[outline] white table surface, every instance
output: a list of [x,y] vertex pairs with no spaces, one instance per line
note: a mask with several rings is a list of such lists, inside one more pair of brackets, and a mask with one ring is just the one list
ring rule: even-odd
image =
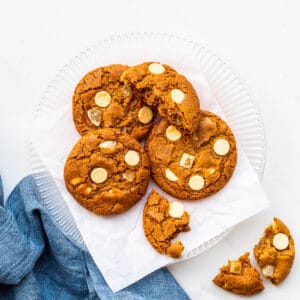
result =
[[[264,1],[198,1],[142,1],[138,0],[118,1],[64,1],[60,0],[36,1],[32,0],[14,1],[1,1],[0,10],[0,80],[1,84],[0,103],[0,168],[4,183],[6,197],[21,178],[29,173],[30,169],[27,153],[27,137],[31,134],[30,122],[35,105],[39,102],[42,93],[61,67],[85,47],[113,34],[142,31],[161,31],[180,35],[202,42],[227,60],[250,86],[255,94],[263,115],[267,140],[267,156],[265,172],[262,184],[272,204],[271,208],[237,226],[226,238],[213,248],[193,259],[170,267],[170,270],[192,299],[237,299],[241,298],[217,288],[211,281],[221,265],[251,249],[258,240],[263,230],[271,221],[273,216],[277,216],[286,222],[294,236],[296,249],[299,245],[300,205],[299,193],[300,177],[300,141],[299,137],[300,95],[300,41],[299,36],[300,20],[299,16],[300,4],[298,0]],[[297,256],[290,276],[278,288],[265,281],[265,290],[254,299],[297,299],[300,273],[299,260]]]

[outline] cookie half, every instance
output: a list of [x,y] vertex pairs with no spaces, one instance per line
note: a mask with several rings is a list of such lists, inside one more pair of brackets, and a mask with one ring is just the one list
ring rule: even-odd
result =
[[64,178],[67,189],[72,195],[82,206],[96,214],[103,215],[109,215],[118,214],[126,211],[142,198],[146,191],[149,181],[149,161],[146,153],[137,140],[128,134],[124,133],[117,129],[100,129],[102,130],[91,131],[80,139],[73,148],[68,157],[64,169]]
[[250,264],[249,255],[248,251],[237,260],[232,260],[228,262],[228,264],[220,268],[220,273],[212,280],[216,285],[226,290],[236,294],[247,295],[252,295],[261,292],[264,288],[263,283],[260,277],[258,270]]
[[184,76],[177,73],[174,69],[167,65],[158,63],[146,62],[132,67],[128,69],[122,74],[121,79],[125,85],[130,87],[135,90],[142,91],[144,95],[144,101],[151,107],[157,107],[159,114],[163,117],[167,118],[169,122],[181,128],[185,131],[191,133],[197,128],[199,121],[199,112],[200,108],[199,99],[192,85]]
[[175,197],[186,200],[191,200],[200,199],[211,195],[217,192],[224,187],[231,177],[235,168],[237,161],[237,150],[234,135],[226,123],[221,118],[214,114],[202,110],[200,114],[201,118],[197,129],[194,133],[189,135],[185,134],[176,127],[170,124],[166,119],[162,119],[156,124],[147,138],[145,148],[150,160],[152,178],[166,192]]
[[165,253],[169,256],[175,258],[179,258],[185,248],[179,240],[172,242],[173,239],[181,232],[190,231],[189,222],[189,214],[186,212],[181,204],[177,202],[170,203],[167,199],[158,194],[155,190],[152,190],[144,207],[143,216],[143,226],[145,235],[149,242],[155,250],[161,254]]
[[82,136],[92,130],[103,128],[119,128],[123,131],[130,134],[134,137],[140,140],[147,134],[152,125],[155,112],[150,107],[143,103],[143,95],[137,90],[133,91],[130,87],[126,87],[120,81],[120,77],[123,72],[128,69],[128,66],[116,64],[95,69],[86,74],[80,81],[76,87],[73,97],[73,119],[77,130]]
[[282,221],[275,217],[271,225],[266,228],[262,237],[259,242],[254,248],[254,254],[258,264],[262,270],[262,272],[266,278],[270,279],[273,284],[277,285],[281,283],[288,275],[292,267],[295,255],[294,241],[292,237],[288,228]]

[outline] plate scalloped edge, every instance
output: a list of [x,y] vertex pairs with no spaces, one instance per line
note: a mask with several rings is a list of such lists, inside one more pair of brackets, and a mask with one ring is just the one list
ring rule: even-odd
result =
[[[89,47],[88,47],[77,56],[72,59],[59,71],[54,80],[50,83],[42,97],[41,101],[35,110],[33,120],[50,109],[54,109],[59,102],[59,97],[54,96],[58,93],[64,93],[61,87],[62,80],[66,80],[66,74],[71,75],[73,70],[80,72],[80,61],[89,59],[97,51],[105,47],[113,47],[116,42],[134,39],[160,39],[164,41],[179,40],[189,46],[194,53],[197,59],[196,63],[200,65],[206,78],[228,121],[247,156],[252,167],[260,179],[262,179],[264,169],[266,150],[266,146],[264,127],[261,114],[252,92],[248,86],[244,83],[240,77],[229,65],[226,61],[202,44],[196,43],[189,39],[165,33],[144,32],[142,33],[133,33],[113,36]],[[62,197],[58,199],[59,191],[54,180],[43,164],[36,151],[32,142],[28,142],[28,151],[32,169],[31,170],[36,182],[43,203],[47,208],[55,223],[70,240],[84,250],[87,250],[81,235],[69,210]],[[229,229],[220,234],[201,245],[197,248],[183,255],[179,261],[191,258],[207,250],[213,246],[226,236],[232,230]],[[238,126],[240,122],[245,123],[245,119],[253,124],[256,129]],[[239,106],[235,106],[238,98]],[[64,217],[61,216],[63,211]]]

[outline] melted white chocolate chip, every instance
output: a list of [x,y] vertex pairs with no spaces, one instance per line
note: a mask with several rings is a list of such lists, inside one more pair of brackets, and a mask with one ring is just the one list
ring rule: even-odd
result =
[[172,101],[173,101],[178,104],[181,104],[185,97],[184,91],[183,93],[180,89],[173,89],[171,92],[171,97]]
[[129,150],[125,155],[125,162],[130,166],[136,166],[140,161],[140,157],[138,152],[134,150]]
[[122,176],[122,178],[128,181],[129,182],[133,182],[135,176],[133,175],[135,174],[129,173],[123,173]]
[[166,130],[166,137],[171,141],[176,141],[180,139],[182,135],[180,131],[177,130],[175,126],[171,125],[169,125]]
[[159,63],[151,63],[148,67],[149,71],[153,74],[158,74],[156,75],[163,74],[165,70],[165,69],[163,65]]
[[181,218],[183,216],[184,212],[184,208],[182,204],[178,202],[173,202],[170,204],[169,211],[169,215],[174,218]]
[[210,175],[214,174],[216,170],[214,168],[210,168],[209,167],[208,172]]
[[263,272],[264,276],[269,277],[273,276],[274,272],[274,268],[275,270],[274,266],[270,265],[266,265],[262,270],[262,274]]
[[123,95],[126,97],[131,97],[132,95],[132,90],[130,86],[128,86],[124,85],[123,90]]
[[102,183],[106,181],[108,177],[108,173],[106,169],[100,167],[98,168],[94,168],[91,173],[90,175],[91,179],[94,183],[98,184]]
[[150,123],[153,117],[153,111],[148,106],[144,106],[139,110],[138,115],[139,121],[144,124],[146,124]]
[[100,107],[104,108],[109,106],[111,102],[111,95],[107,92],[105,91],[101,91],[97,93],[96,94],[94,98],[96,105],[98,105]]
[[214,144],[214,150],[216,154],[221,155],[226,155],[228,153],[230,149],[230,145],[228,141],[224,139],[218,139]]
[[78,177],[74,178],[69,182],[73,185],[77,185],[82,182],[82,178]]
[[239,261],[230,261],[230,273],[237,274],[241,274],[242,266],[241,262]]
[[282,250],[286,249],[289,245],[289,239],[287,235],[283,233],[277,233],[273,238],[273,243],[274,247],[278,250]]
[[88,117],[92,124],[96,126],[100,126],[101,120],[101,111],[96,109],[89,109],[87,112]]
[[91,187],[87,187],[85,190],[85,194],[88,195],[92,192],[92,188]]
[[194,156],[187,153],[183,153],[183,154],[180,161],[179,165],[184,168],[189,169],[192,167],[195,160],[195,157]]
[[178,178],[171,170],[167,168],[165,171],[165,175],[167,179],[173,182],[175,182],[179,179]]
[[108,140],[103,142],[98,146],[102,149],[107,149],[111,150],[115,149],[116,144],[117,142],[112,140]]
[[189,185],[191,189],[197,191],[201,190],[204,186],[205,182],[202,176],[198,175],[196,175],[192,176],[189,180]]

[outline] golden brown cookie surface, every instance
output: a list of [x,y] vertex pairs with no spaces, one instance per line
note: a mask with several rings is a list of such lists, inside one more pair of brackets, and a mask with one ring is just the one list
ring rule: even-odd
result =
[[282,221],[275,217],[272,224],[265,229],[264,234],[257,245],[254,248],[254,254],[258,264],[266,278],[270,279],[273,284],[277,285],[281,283],[288,275],[290,271],[293,264],[295,253],[294,242],[289,230],[285,224]]
[[125,84],[126,86],[130,86],[139,91],[142,91],[144,95],[144,100],[149,106],[157,108],[160,115],[167,118],[169,122],[181,128],[187,132],[192,132],[197,128],[199,120],[199,112],[200,108],[199,99],[192,85],[184,76],[179,74],[172,68],[170,66],[157,63],[146,62],[135,66],[128,69],[122,74],[121,79]]
[[253,267],[250,263],[249,257],[249,253],[247,252],[237,260],[229,261],[228,264],[220,268],[220,273],[212,280],[216,285],[226,290],[236,294],[247,295],[252,295],[261,292],[264,288],[260,275],[257,269]]
[[105,215],[119,214],[127,210],[140,200],[145,193],[149,182],[149,163],[148,158],[144,150],[138,142],[131,136],[116,129],[99,129],[91,132],[81,138],[73,148],[68,157],[64,169],[64,177],[66,186],[68,190],[72,195],[82,206],[96,214]]
[[148,132],[152,125],[154,117],[154,111],[142,102],[142,95],[137,91],[125,86],[120,81],[120,77],[123,72],[128,69],[128,66],[116,64],[95,69],[86,74],[80,81],[76,87],[73,97],[73,119],[77,130],[82,136],[91,130],[106,128],[119,128],[123,131],[130,134],[137,139],[142,139]]
[[192,135],[184,134],[165,119],[156,124],[147,138],[145,148],[150,160],[151,170],[151,174],[156,183],[166,192],[175,197],[186,200],[191,200],[203,198],[213,194],[222,189],[232,176],[237,160],[237,152],[235,139],[231,130],[223,120],[214,114],[206,111],[201,111],[201,117],[198,128]]
[[180,203],[176,202],[171,203],[166,199],[160,195],[154,190],[152,190],[144,207],[143,216],[143,226],[146,237],[155,250],[160,253],[165,253],[169,256],[175,258],[179,258],[185,248],[179,240],[172,242],[171,240],[175,238],[180,232],[189,231],[189,214],[185,212],[183,207]]

